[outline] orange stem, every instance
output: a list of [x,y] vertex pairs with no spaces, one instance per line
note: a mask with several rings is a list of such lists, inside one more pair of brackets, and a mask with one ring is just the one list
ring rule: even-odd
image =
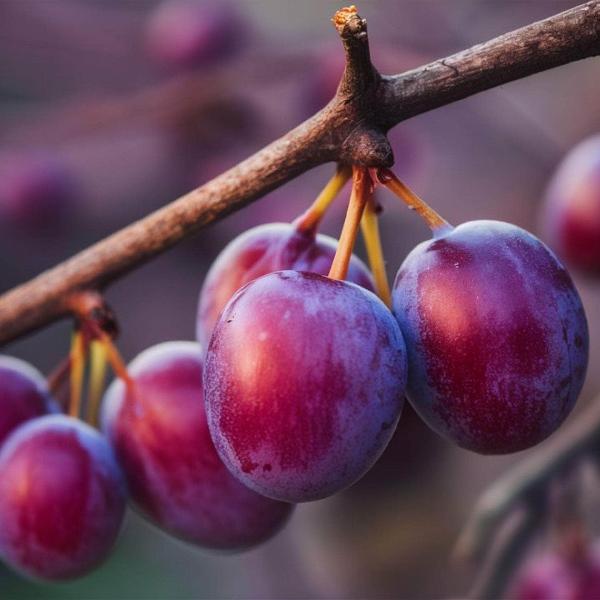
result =
[[450,224],[416,194],[407,186],[389,169],[381,168],[376,171],[377,180],[384,185],[397,196],[406,203],[409,207],[417,212],[435,234],[444,233],[453,228]]
[[52,396],[56,396],[63,385],[68,378],[71,367],[71,358],[70,355],[63,359],[47,377],[47,386],[49,391]]
[[328,182],[311,206],[299,217],[295,221],[296,228],[300,231],[308,233],[316,230],[327,210],[352,175],[350,167],[339,164],[334,175]]
[[96,339],[104,346],[107,354],[108,361],[115,374],[125,383],[129,386],[133,381],[127,370],[126,365],[121,356],[117,348],[108,335],[99,329],[95,328]]
[[365,168],[353,166],[353,186],[349,204],[339,241],[337,250],[328,276],[333,279],[344,280],[347,275],[348,269],[360,224],[362,215],[369,197],[372,182]]

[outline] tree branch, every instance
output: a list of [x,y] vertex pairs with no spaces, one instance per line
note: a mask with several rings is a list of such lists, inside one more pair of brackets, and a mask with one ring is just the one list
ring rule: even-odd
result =
[[594,0],[565,12],[407,73],[391,77],[381,77],[372,65],[369,56],[366,22],[354,12],[347,11],[335,22],[346,52],[347,66],[337,94],[328,106],[304,123],[224,174],[141,220],[129,226],[0,297],[0,345],[69,314],[68,297],[76,291],[101,288],[209,224],[239,209],[289,180],[324,162],[339,161],[370,167],[388,167],[394,158],[384,132],[403,120],[454,101],[525,76],[600,53],[600,0]]
[[555,435],[549,443],[520,463],[489,487],[481,497],[475,508],[456,545],[454,553],[457,558],[467,560],[481,560],[500,526],[515,508],[523,503],[533,505],[546,491],[551,481],[569,468],[584,456],[594,451],[600,443],[600,397],[595,400],[587,411]]
[[516,510],[506,525],[506,531],[500,531],[488,563],[483,568],[466,598],[473,600],[494,600],[505,597],[506,587],[513,576],[516,568],[521,564],[523,558],[528,550],[533,536],[538,530],[543,519],[543,515],[538,513],[535,509],[529,507]]

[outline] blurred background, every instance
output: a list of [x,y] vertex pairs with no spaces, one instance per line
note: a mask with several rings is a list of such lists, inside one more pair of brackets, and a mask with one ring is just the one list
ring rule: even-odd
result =
[[[0,291],[7,290],[213,177],[312,115],[332,97],[343,65],[342,51],[329,20],[342,3],[319,0],[193,0],[184,5],[174,0],[0,0]],[[0,566],[0,598],[118,598],[459,598],[469,587],[475,573],[450,561],[451,547],[482,489],[525,454],[487,458],[461,450],[435,436],[407,409],[392,444],[375,468],[353,488],[328,500],[300,506],[284,531],[266,545],[241,555],[213,555],[170,538],[131,512],[116,552],[102,568],[78,582],[57,586],[26,582]],[[391,131],[397,174],[452,223],[481,218],[506,220],[540,234],[539,212],[550,178],[566,152],[585,137],[600,131],[600,61],[587,60],[528,78],[412,119]],[[123,329],[118,344],[127,360],[157,341],[193,338],[198,293],[207,269],[220,250],[239,233],[256,224],[292,220],[309,205],[333,172],[334,165],[326,165],[304,175],[119,281],[107,293]],[[409,69],[578,4],[546,0],[492,3],[473,0],[432,1],[372,0],[358,6],[368,21],[374,63],[385,74]],[[379,192],[384,211],[381,226],[390,279],[410,249],[429,236],[426,227],[394,198]],[[71,323],[61,322],[9,345],[2,351],[26,359],[47,374],[68,352]],[[600,280],[573,273],[589,318],[591,341],[590,369],[577,413],[600,391]],[[344,216],[343,198],[329,212],[322,230],[337,237]]]

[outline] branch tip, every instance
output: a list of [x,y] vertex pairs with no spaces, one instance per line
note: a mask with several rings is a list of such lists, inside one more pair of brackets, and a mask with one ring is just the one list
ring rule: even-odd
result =
[[351,21],[356,20],[356,19],[361,20],[357,13],[358,13],[357,7],[354,5],[350,5],[352,6],[344,7],[337,11],[331,20],[338,33],[338,34],[342,35],[346,25],[350,25]]

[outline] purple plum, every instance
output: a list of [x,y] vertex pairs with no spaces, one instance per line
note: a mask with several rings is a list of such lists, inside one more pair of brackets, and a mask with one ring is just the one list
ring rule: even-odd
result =
[[15,430],[6,441],[0,454],[0,558],[15,570],[30,577],[49,580],[71,579],[88,573],[108,556],[120,531],[126,503],[124,482],[109,444],[98,432],[82,422],[63,415],[49,415],[27,422]]
[[204,375],[208,423],[216,447],[225,464],[238,479],[261,494],[287,502],[302,502],[324,498],[353,484],[367,472],[384,450],[393,434],[400,416],[406,379],[406,352],[402,335],[389,309],[372,293],[353,283],[331,279],[318,274],[293,271],[281,271],[266,275],[249,283],[237,292],[227,305],[215,327],[207,353]]
[[582,142],[569,152],[559,167],[550,184],[546,196],[542,214],[543,228],[549,244],[567,264],[587,272],[600,275],[600,135],[596,135]]
[[[208,273],[200,293],[196,331],[199,342],[206,348],[215,323],[224,307],[237,290],[250,281],[268,273],[281,270],[292,270],[313,272],[327,276],[337,248],[337,239],[310,231],[304,232],[293,224],[281,223],[273,223],[252,228],[230,242],[217,258]],[[370,272],[364,263],[354,255],[350,262],[347,279],[373,292],[374,286]]]
[[409,364],[408,397],[412,405],[432,429],[462,447],[485,454],[510,453],[528,448],[540,442],[556,430],[571,411],[583,385],[588,359],[588,328],[581,301],[568,273],[547,247],[525,230],[507,223],[483,220],[465,223],[415,248],[400,266],[393,289],[393,309],[406,340]]
[[133,500],[138,508],[160,527],[181,538],[206,547],[231,550],[247,548],[267,540],[281,528],[291,513],[293,506],[263,497],[239,483],[229,472],[218,457],[209,433],[204,406],[202,378],[202,350],[195,342],[166,342],[143,351],[130,365],[128,371],[133,381],[129,386],[116,380],[107,391],[103,405],[103,427],[115,449],[125,474]]
[[7,356],[0,356],[0,446],[12,431],[24,421],[38,417],[57,410],[56,404],[52,399],[46,385],[46,380],[37,370],[22,360]]

